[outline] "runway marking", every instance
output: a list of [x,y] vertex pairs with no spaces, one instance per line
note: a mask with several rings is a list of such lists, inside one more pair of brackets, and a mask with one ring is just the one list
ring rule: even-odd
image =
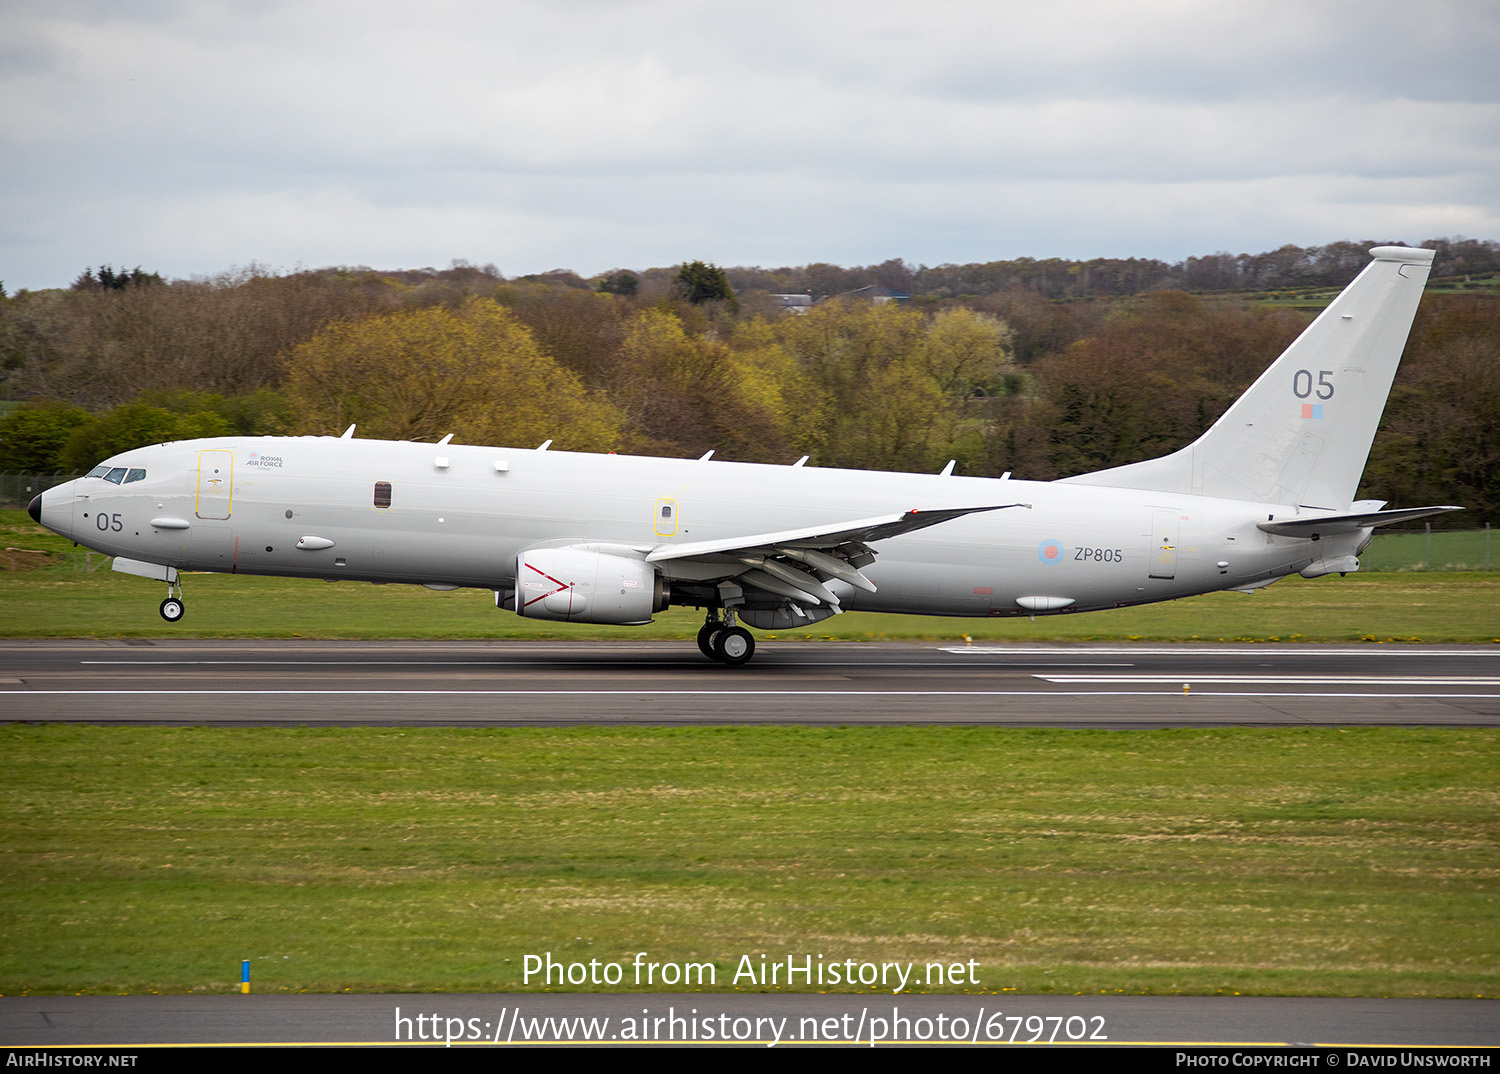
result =
[[[587,659],[560,654],[553,660],[535,656],[523,656],[515,659],[497,653],[498,659],[477,657],[470,660],[303,660],[270,658],[250,660],[143,660],[119,659],[78,661],[79,665],[140,666],[216,666],[220,665],[251,666],[374,666],[401,668],[436,666],[464,666],[484,668],[512,667],[527,663],[552,664],[560,659],[569,661]],[[962,662],[949,663],[930,660],[869,660],[865,661],[813,661],[797,662],[794,667],[932,667],[961,666]],[[1063,661],[1021,661],[1024,666],[1086,667],[1134,667],[1134,662]],[[683,659],[695,666],[705,666],[684,652]],[[630,659],[623,655],[610,660],[611,664]]]
[[[882,697],[1023,697],[1060,698],[1074,696],[1182,696],[1179,690],[1143,690],[1051,691],[1039,690],[989,691],[977,690],[791,690],[653,689],[545,690],[377,689],[355,690],[325,689],[271,689],[249,690],[215,689],[43,689],[0,692],[1,697],[131,695],[158,696],[174,695],[189,696],[571,696],[635,697],[680,696],[706,697],[841,696]],[[1406,693],[1374,692],[1210,691],[1201,696],[1228,697],[1309,698],[1390,698],[1485,699],[1500,698],[1500,693]],[[1181,676],[1166,681],[1182,683]]]
[[1178,646],[1162,647],[1043,647],[949,646],[939,647],[939,651],[952,654],[1012,656],[1066,654],[1076,658],[1087,654],[1116,655],[1219,656],[1304,656],[1311,657],[1334,656],[1429,657],[1463,656],[1500,658],[1500,648],[1444,649],[1387,648],[1376,643],[1360,648],[1333,648],[1311,643],[1303,647],[1272,647],[1251,643],[1230,647],[1197,647],[1192,643],[1184,643]]
[[1464,686],[1500,686],[1500,679],[1492,678],[1451,676],[1445,677],[1331,675],[1294,675],[1230,674],[1196,675],[1181,673],[1175,675],[1142,673],[1133,675],[1062,675],[1036,674],[1031,677],[1058,684],[1146,684],[1189,683],[1195,686],[1203,684],[1323,685]]

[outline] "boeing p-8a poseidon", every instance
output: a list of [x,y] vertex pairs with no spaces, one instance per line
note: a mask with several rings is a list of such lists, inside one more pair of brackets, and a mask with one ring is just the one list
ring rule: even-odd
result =
[[1015,616],[1089,611],[1260,586],[1295,572],[1307,577],[1354,571],[1375,527],[1457,508],[1382,510],[1384,502],[1353,499],[1434,254],[1423,249],[1379,247],[1362,273],[1208,431],[1190,446],[1164,457],[1049,483],[736,463],[452,445],[326,437],[226,438],[170,443],[128,451],[30,502],[33,519],[114,559],[114,569],[167,582],[161,615],[174,622],[184,614],[178,572],[192,570],[492,589],[498,606],[535,620],[641,625],[672,603],[708,609],[698,642],[706,655],[730,665],[749,660],[755,643],[741,623],[761,629],[792,629],[850,609],[952,616]]

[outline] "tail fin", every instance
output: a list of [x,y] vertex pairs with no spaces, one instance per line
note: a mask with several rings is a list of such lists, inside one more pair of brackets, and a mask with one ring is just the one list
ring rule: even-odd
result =
[[1388,246],[1371,249],[1372,262],[1196,442],[1168,456],[1065,479],[1070,482],[1342,510],[1350,508],[1435,254],[1431,250]]

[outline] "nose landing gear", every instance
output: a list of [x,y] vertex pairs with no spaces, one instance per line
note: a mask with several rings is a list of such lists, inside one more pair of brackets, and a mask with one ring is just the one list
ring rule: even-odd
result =
[[179,582],[169,582],[169,590],[167,598],[162,601],[159,607],[159,613],[162,618],[169,623],[175,623],[181,620],[185,612],[185,605],[182,596],[182,590]]

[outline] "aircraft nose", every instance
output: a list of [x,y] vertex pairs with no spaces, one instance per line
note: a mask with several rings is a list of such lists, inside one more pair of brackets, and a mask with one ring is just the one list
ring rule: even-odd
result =
[[28,513],[33,520],[40,525],[41,521],[41,511],[42,495],[40,493],[31,499],[28,508]]

